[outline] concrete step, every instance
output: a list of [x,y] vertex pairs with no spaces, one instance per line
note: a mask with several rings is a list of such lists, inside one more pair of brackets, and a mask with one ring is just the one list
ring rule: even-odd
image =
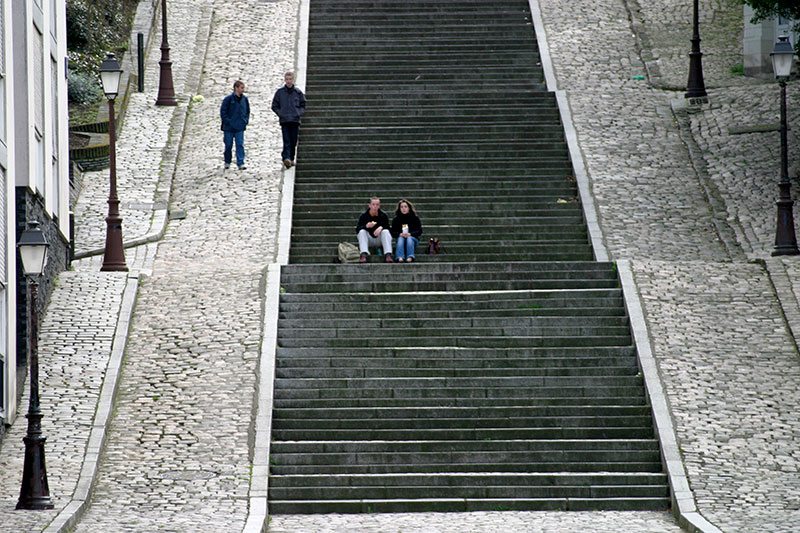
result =
[[[519,251],[489,250],[479,253],[473,253],[469,247],[465,250],[458,250],[451,246],[447,246],[448,254],[428,255],[420,254],[416,256],[415,264],[428,263],[444,263],[455,261],[479,262],[493,260],[510,262],[521,261],[584,261],[593,259],[593,252],[586,244],[586,248],[580,248],[573,250],[535,250]],[[327,250],[308,250],[304,248],[297,247],[292,249],[290,260],[291,264],[324,263],[331,263],[337,260],[335,247]],[[514,290],[531,288],[531,285],[520,285],[512,282],[505,285],[501,290]],[[368,256],[368,265],[383,264],[384,258],[380,256]],[[448,290],[445,284],[427,285],[423,290]],[[410,287],[404,286],[398,289],[406,292]],[[544,289],[549,287],[541,284],[538,288]],[[472,290],[480,290],[475,286]],[[498,289],[495,285],[492,290]],[[400,266],[393,263],[396,267]]]
[[[572,175],[571,166],[562,161],[536,167],[526,167],[522,165],[481,165],[479,161],[468,173],[459,168],[447,168],[451,165],[447,160],[438,165],[426,165],[424,169],[417,164],[417,160],[409,161],[408,167],[390,169],[374,165],[364,166],[342,165],[340,161],[335,168],[327,168],[323,165],[305,166],[298,170],[297,183],[325,183],[338,184],[358,181],[365,183],[368,189],[370,180],[376,184],[388,183],[387,178],[393,178],[393,186],[408,180],[415,182],[423,180],[434,185],[443,181],[455,183],[462,182],[467,184],[485,181],[490,178],[496,179],[498,183],[519,182],[523,184],[533,181],[540,183],[549,184],[571,179]],[[360,191],[362,195],[366,191]]]
[[368,316],[361,315],[312,318],[286,318],[282,320],[281,327],[289,331],[297,329],[333,329],[338,331],[347,328],[375,328],[391,330],[408,328],[419,329],[433,329],[498,328],[507,327],[510,323],[533,332],[536,328],[569,327],[628,327],[629,323],[626,316],[560,316],[540,317],[518,316],[512,321],[507,317],[483,316],[419,318],[412,314],[397,318],[389,318],[374,315],[370,308]]
[[638,369],[627,366],[615,367],[609,366],[585,368],[581,367],[560,367],[555,369],[536,367],[528,368],[520,366],[515,366],[507,368],[464,368],[460,369],[402,368],[392,368],[380,367],[358,368],[325,367],[321,368],[301,367],[282,367],[276,371],[276,377],[283,379],[320,379],[324,378],[339,379],[411,378],[458,378],[481,377],[535,377],[552,376],[569,377],[628,376],[636,373]]
[[[561,279],[549,280],[526,280],[522,279],[493,281],[489,280],[429,280],[421,279],[412,281],[413,277],[407,281],[398,275],[395,279],[374,281],[362,276],[362,281],[338,282],[326,282],[320,281],[305,283],[301,281],[284,284],[284,290],[303,292],[331,293],[352,292],[374,293],[389,292],[408,293],[411,286],[417,292],[435,291],[439,292],[456,291],[546,290],[553,289],[613,288],[617,286],[617,280],[600,279],[586,280],[565,280]],[[363,309],[370,309],[370,305],[365,305]],[[367,265],[359,265],[363,270]],[[406,265],[394,265],[398,268]],[[411,270],[412,264],[407,271]]]
[[628,450],[624,453],[617,449],[585,450],[571,450],[562,448],[558,451],[550,450],[523,450],[519,451],[504,449],[497,451],[486,451],[471,449],[460,451],[425,452],[423,451],[409,452],[391,450],[384,452],[362,452],[354,453],[345,451],[325,453],[271,453],[271,460],[277,466],[289,465],[308,466],[324,465],[339,466],[410,464],[424,465],[429,467],[440,464],[452,464],[467,465],[471,463],[486,464],[564,463],[574,462],[580,463],[592,460],[608,463],[623,462],[650,462],[659,460],[659,453],[656,446],[649,450]]
[[422,357],[435,357],[441,359],[479,358],[487,360],[493,359],[557,357],[574,358],[581,360],[586,357],[631,357],[635,361],[636,354],[635,349],[630,346],[596,346],[588,348],[576,347],[546,348],[529,346],[525,347],[484,348],[478,347],[470,349],[444,349],[436,347],[409,348],[405,347],[389,347],[379,350],[375,350],[371,348],[347,347],[341,348],[318,348],[310,347],[300,348],[278,347],[277,352],[278,358],[291,358],[300,356],[349,357],[353,356],[359,359],[374,357],[395,357],[399,358]]
[[381,387],[396,389],[437,389],[441,391],[451,388],[455,389],[482,388],[498,389],[515,387],[526,388],[540,387],[551,388],[562,386],[566,388],[607,387],[631,387],[643,384],[639,375],[617,376],[610,375],[596,376],[526,376],[518,375],[510,377],[483,376],[475,377],[395,377],[367,378],[276,378],[275,383],[276,391],[280,389],[351,389],[356,392],[362,389],[375,389]]
[[[560,116],[557,110],[542,106],[486,106],[444,106],[440,107],[428,106],[412,106],[402,109],[392,106],[360,108],[348,111],[346,115],[334,106],[310,109],[303,117],[303,124],[314,126],[318,123],[324,123],[329,127],[345,122],[357,122],[360,126],[384,122],[398,126],[409,125],[415,126],[422,122],[434,119],[437,127],[448,126],[454,131],[461,123],[476,124],[496,124],[501,123],[534,126],[558,123]],[[402,83],[401,79],[387,83]]]
[[[541,273],[546,276],[552,276],[559,272],[563,273],[569,277],[580,277],[579,272],[589,272],[608,277],[616,277],[616,268],[614,263],[608,262],[585,261],[583,262],[552,262],[545,264],[538,262],[522,262],[511,264],[496,262],[468,263],[455,263],[444,265],[432,265],[424,267],[421,271],[432,273],[448,274],[452,273],[469,274],[476,272],[504,272],[511,276],[534,273]],[[358,265],[319,265],[285,266],[281,269],[282,274],[293,275],[345,274],[353,272]],[[517,295],[506,295],[502,297],[517,298]],[[480,295],[475,295],[468,298],[480,298]]]
[[[401,81],[403,80],[393,80],[376,83],[371,79],[360,83],[347,79],[332,83],[331,80],[307,82],[306,86],[308,95],[324,94],[329,95],[351,95],[359,92],[363,98],[368,98],[371,93],[403,92],[409,94],[423,94],[434,93],[439,94],[452,90],[456,92],[462,92],[471,87],[478,93],[495,89],[498,85],[496,81],[491,79],[479,80],[461,80],[445,78]],[[521,80],[506,80],[502,85],[509,94],[547,91],[543,75],[533,74]],[[364,88],[365,83],[369,84],[369,89]]]
[[[452,263],[444,265],[421,265],[413,270],[398,271],[390,265],[374,269],[370,277],[372,281],[397,279],[413,281],[419,281],[425,279],[453,281],[459,280],[506,281],[553,280],[617,280],[617,276],[612,264],[591,262],[524,262],[509,264],[487,262],[483,263]],[[363,265],[351,264],[331,265],[285,266],[282,270],[282,282],[319,280],[328,282],[345,281],[357,281],[363,279]],[[465,297],[465,299],[481,301],[486,298],[477,295]],[[520,294],[506,295],[502,298],[518,299]],[[430,303],[431,297],[418,297]],[[529,293],[522,296],[540,296],[542,295]],[[553,295],[568,296],[564,293],[554,293]]]
[[535,427],[529,428],[517,426],[512,428],[499,428],[495,427],[479,428],[419,428],[410,433],[407,428],[391,429],[338,429],[323,429],[317,428],[305,429],[273,427],[273,438],[276,442],[283,441],[318,440],[334,441],[359,439],[381,441],[395,441],[423,439],[446,441],[508,439],[521,440],[544,439],[638,439],[651,438],[653,434],[652,427],[611,427],[607,426],[597,427]]
[[580,461],[535,461],[523,458],[521,462],[483,462],[438,464],[433,468],[428,464],[390,464],[346,465],[315,465],[275,464],[271,466],[271,475],[326,474],[336,475],[349,474],[434,473],[500,473],[504,472],[551,473],[583,473],[606,472],[619,473],[626,472],[651,473],[660,471],[660,460],[650,460],[651,455],[639,461],[593,461],[584,459]]
[[460,498],[438,499],[397,499],[375,500],[337,500],[333,501],[315,500],[270,500],[270,511],[274,514],[323,514],[332,513],[351,514],[407,512],[461,512],[494,511],[639,511],[665,510],[669,508],[669,498],[640,498],[627,497],[623,498],[560,498],[480,499]]
[[556,475],[549,473],[484,474],[480,475],[466,474],[442,474],[410,475],[375,474],[369,475],[343,475],[337,478],[308,475],[296,475],[276,476],[269,481],[274,488],[299,487],[323,487],[334,486],[365,487],[438,486],[449,486],[468,485],[477,487],[506,486],[542,486],[559,487],[601,485],[649,485],[664,482],[666,475],[662,473],[586,473],[567,475]]
[[[388,299],[382,296],[380,302],[370,302],[370,316],[387,319],[424,318],[464,318],[487,317],[501,318],[512,317],[580,317],[603,316],[626,316],[621,305],[614,306],[614,300],[607,301],[597,298],[586,298],[576,302],[572,299],[550,300],[518,300],[513,308],[501,308],[491,302],[468,302],[438,299],[434,302],[405,302],[402,298],[407,292]],[[299,319],[308,318],[321,319],[363,316],[363,303],[314,301],[307,303],[291,299],[290,295],[280,301],[280,314],[282,319]]]
[[347,353],[311,354],[298,353],[292,357],[282,358],[277,363],[278,372],[309,369],[319,372],[328,372],[330,376],[343,371],[352,370],[363,372],[377,370],[389,372],[446,371],[455,373],[466,369],[472,371],[477,370],[489,372],[495,370],[508,371],[545,372],[557,375],[564,373],[592,372],[608,369],[612,372],[636,373],[638,369],[634,358],[629,355],[625,356],[596,355],[592,352],[585,355],[572,355],[568,357],[558,357],[546,354],[536,357],[529,357],[519,354],[510,354],[506,357],[498,357],[485,359],[445,356],[436,358],[437,354],[429,350],[416,353],[408,353],[404,358],[383,356],[379,352],[370,357],[366,357],[355,354],[351,356]]
[[355,500],[364,499],[371,500],[394,499],[453,498],[488,498],[495,499],[518,498],[611,498],[623,495],[638,497],[665,498],[669,495],[666,486],[662,484],[653,485],[593,486],[489,486],[463,484],[456,487],[446,486],[424,485],[381,487],[368,486],[364,487],[352,486],[272,488],[269,492],[269,496],[277,501],[292,498],[307,500]]
[[444,140],[434,143],[427,143],[419,141],[396,142],[392,143],[388,140],[378,139],[355,146],[346,140],[342,139],[336,141],[322,143],[316,142],[304,142],[304,158],[314,153],[328,155],[335,153],[349,156],[359,152],[367,152],[371,155],[406,153],[411,149],[416,154],[431,152],[436,153],[440,152],[467,151],[478,154],[485,150],[500,153],[506,153],[515,157],[519,155],[533,153],[546,157],[551,157],[554,151],[561,155],[567,148],[566,142],[562,140],[512,140],[501,138],[494,139],[488,138],[481,142],[462,140]]
[[[518,235],[524,239],[521,243],[512,243],[516,246],[525,246],[529,243],[575,243],[586,242],[585,231],[583,234],[572,230],[576,228],[569,226],[560,227],[533,228],[528,232],[521,231],[507,232],[506,228],[496,227],[495,235],[504,234],[503,240],[496,243],[508,241]],[[467,226],[460,227],[448,226],[426,227],[426,234],[422,234],[421,243],[417,245],[421,254],[427,245],[427,233],[435,234],[443,243],[450,242],[482,242],[492,234],[491,230],[477,231],[473,227]],[[341,236],[343,241],[355,240],[355,234],[352,226],[342,226],[329,227],[322,229],[309,226],[301,231],[295,232],[295,244],[305,243],[329,247],[331,243],[331,236]]]
[[[488,420],[515,419],[526,417],[546,420],[563,417],[569,422],[563,427],[584,427],[586,422],[590,422],[589,427],[597,427],[595,416],[607,415],[621,417],[648,417],[650,413],[649,406],[644,405],[632,406],[604,406],[508,406],[472,407],[452,407],[444,411],[437,407],[377,407],[297,408],[275,409],[273,421],[286,420],[292,422],[307,419],[334,421],[349,420],[358,421],[392,419],[424,419],[431,421],[454,419],[467,419],[471,417]],[[596,441],[573,440],[569,445],[574,446],[598,446]],[[561,440],[548,440],[550,446],[562,446]],[[631,423],[627,422],[619,425],[610,424],[614,427],[631,427]],[[613,445],[623,445],[618,441],[608,441]],[[429,441],[434,445],[439,441]],[[352,443],[361,443],[359,439]],[[649,442],[653,439],[643,439]],[[604,422],[603,426],[610,425]],[[321,441],[326,439],[315,439]]]
[[432,176],[450,175],[454,172],[463,172],[470,176],[486,176],[480,171],[485,170],[500,176],[525,174],[534,176],[538,173],[530,168],[542,163],[542,168],[537,172],[549,175],[559,171],[562,175],[572,175],[571,163],[563,158],[540,160],[533,158],[519,158],[511,159],[496,157],[486,157],[479,160],[473,160],[467,157],[450,157],[446,159],[425,158],[419,157],[389,158],[373,161],[360,161],[356,164],[350,161],[336,160],[325,162],[313,162],[305,163],[300,152],[297,172],[302,174],[304,180],[308,176],[328,176],[383,173],[384,175],[413,174]]
[[289,462],[307,464],[315,460],[324,461],[332,459],[332,463],[344,461],[350,464],[358,464],[362,459],[369,463],[367,455],[391,453],[412,454],[424,454],[423,459],[430,459],[436,454],[461,453],[467,451],[476,451],[488,454],[510,453],[571,452],[600,451],[602,454],[638,452],[658,453],[658,442],[652,439],[634,439],[628,440],[608,439],[586,440],[581,439],[569,440],[560,439],[550,440],[467,440],[451,441],[429,440],[399,441],[328,441],[322,440],[278,442],[270,450],[278,454],[289,456]]

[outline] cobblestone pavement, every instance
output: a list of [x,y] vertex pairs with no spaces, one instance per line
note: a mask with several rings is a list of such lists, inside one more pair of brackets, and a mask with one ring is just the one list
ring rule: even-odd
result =
[[714,214],[706,201],[701,183],[695,178],[688,152],[675,125],[667,93],[650,88],[646,79],[634,79],[645,75],[626,7],[622,2],[540,2],[552,59],[559,87],[567,91],[579,142],[585,158],[607,246],[612,258],[674,258],[724,260],[730,257],[715,227]]
[[[793,444],[800,432],[799,399],[800,359],[791,331],[800,331],[798,304],[800,267],[796,257],[769,261],[766,266],[745,261],[768,258],[774,238],[779,155],[778,122],[778,87],[774,82],[741,77],[730,69],[741,64],[742,5],[724,0],[700,1],[703,65],[711,104],[695,110],[672,104],[673,99],[683,103],[691,35],[691,2],[622,0],[600,4],[587,1],[540,2],[559,87],[567,92],[609,249],[613,259],[631,258],[658,364],[675,421],[678,440],[700,513],[724,531],[790,532],[800,530],[800,504],[797,500],[800,457]],[[799,106],[796,81],[788,84],[790,123],[797,122]],[[797,133],[790,132],[790,176],[797,177]]]
[[[699,149],[698,153],[710,179],[724,201],[726,218],[737,233],[739,242],[750,259],[767,257],[771,252],[775,239],[777,186],[780,176],[780,90],[776,83],[765,83],[760,85],[747,87],[733,87],[710,91],[711,105],[703,108],[702,112],[687,112],[693,138]],[[792,179],[793,197],[797,202],[800,183],[797,179],[800,161],[797,148],[800,144],[799,128],[793,127],[788,131],[789,153],[789,174]],[[800,124],[800,85],[794,82],[787,86],[788,124]]]
[[[693,3],[670,0],[651,0],[645,1],[627,0],[626,4],[631,16],[632,26],[641,48],[641,58],[645,63],[653,85],[660,88],[676,90],[682,95],[686,88],[688,77],[689,53],[691,49],[690,40],[692,36]],[[734,74],[735,69],[742,66],[743,11],[741,2],[733,0],[701,0],[698,20],[701,39],[702,60],[705,86],[710,88],[756,84],[761,82]]]
[[[640,261],[634,264],[634,271],[643,302],[660,369],[675,420],[679,443],[699,508],[705,517],[724,531],[797,532],[800,528],[800,452],[796,444],[800,429],[799,405],[800,361],[794,340],[788,335],[769,275],[760,264],[730,263]],[[786,263],[794,275],[800,274],[796,260]]]
[[[175,92],[179,103],[178,108],[153,105],[158,91],[161,32],[160,25],[152,38],[150,51],[146,63],[144,92],[131,91],[125,116],[116,146],[117,164],[117,184],[121,215],[123,219],[123,236],[126,241],[136,237],[141,237],[152,231],[153,206],[161,173],[161,164],[174,112],[184,112],[191,96],[184,93],[190,63],[195,53],[195,40],[204,12],[197,3],[187,0],[177,0],[168,2],[170,55]],[[103,247],[105,243],[105,220],[109,187],[109,170],[85,173],[82,188],[74,209],[76,254]]]
[[[251,0],[233,3],[220,0],[200,3],[215,8],[200,93],[205,99],[192,105],[172,190],[171,208],[185,210],[187,218],[171,222],[159,247],[151,275],[141,285],[114,416],[91,505],[75,531],[152,531],[199,532],[241,531],[247,517],[250,476],[249,441],[261,335],[264,269],[274,256],[280,180],[279,159],[280,132],[269,108],[273,91],[280,85],[283,72],[293,64],[298,1],[270,2]],[[245,81],[253,115],[246,134],[248,171],[223,170],[218,112],[220,102],[238,77]],[[241,32],[242,20],[259,32]]]
[[126,273],[64,272],[59,277],[46,312],[40,323],[40,401],[43,414],[42,431],[47,440],[45,446],[49,486],[55,506],[55,510],[34,512],[14,510],[19,495],[24,453],[23,437],[27,429],[27,421],[23,414],[28,410],[30,390],[27,381],[18,410],[18,417],[5,436],[0,453],[0,531],[11,533],[41,531],[68,502],[78,479],[101,385],[104,377],[117,320],[117,315],[126,279]]

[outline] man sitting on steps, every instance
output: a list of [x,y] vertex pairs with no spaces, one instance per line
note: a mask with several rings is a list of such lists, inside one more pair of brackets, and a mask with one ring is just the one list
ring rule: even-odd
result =
[[384,252],[386,262],[393,262],[391,251],[392,249],[392,239],[389,228],[390,222],[387,214],[380,209],[380,199],[374,196],[370,201],[368,209],[360,215],[356,228],[359,243],[360,255],[360,262],[366,264],[370,246],[374,247],[381,246]]

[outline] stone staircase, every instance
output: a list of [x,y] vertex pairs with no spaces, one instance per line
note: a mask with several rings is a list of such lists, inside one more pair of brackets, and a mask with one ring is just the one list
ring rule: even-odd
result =
[[382,197],[384,210],[391,213],[400,197],[410,198],[425,224],[425,237],[436,236],[445,242],[452,261],[589,260],[593,258],[571,174],[571,165],[553,93],[546,92],[526,0],[451,1],[411,0],[346,1],[312,0],[310,20],[307,94],[310,102],[301,132],[294,211],[291,257],[292,263],[331,262],[337,242],[354,239],[355,220],[374,194]]
[[[298,151],[290,264],[282,269],[269,491],[271,513],[523,510],[663,509],[669,507],[669,491],[614,266],[593,261],[555,100],[544,88],[527,0],[311,0],[307,94],[309,103]],[[448,253],[435,256],[418,255],[416,264],[373,264],[331,265],[338,241],[355,241],[355,220],[375,194],[389,211],[401,196],[411,199],[422,218],[426,237],[441,237]]]

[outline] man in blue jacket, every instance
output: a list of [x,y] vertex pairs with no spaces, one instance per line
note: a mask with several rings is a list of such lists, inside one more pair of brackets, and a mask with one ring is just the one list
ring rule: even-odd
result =
[[278,115],[282,131],[283,143],[282,159],[286,168],[290,168],[294,161],[300,123],[300,118],[305,111],[306,101],[304,94],[294,84],[294,72],[287,72],[284,77],[285,85],[277,90],[274,96],[271,108]]
[[244,132],[249,121],[250,109],[248,100],[244,94],[245,84],[238,79],[233,86],[233,93],[224,98],[220,108],[221,128],[224,133],[224,168],[228,169],[231,163],[233,142],[236,141],[236,154],[238,169],[245,170]]

